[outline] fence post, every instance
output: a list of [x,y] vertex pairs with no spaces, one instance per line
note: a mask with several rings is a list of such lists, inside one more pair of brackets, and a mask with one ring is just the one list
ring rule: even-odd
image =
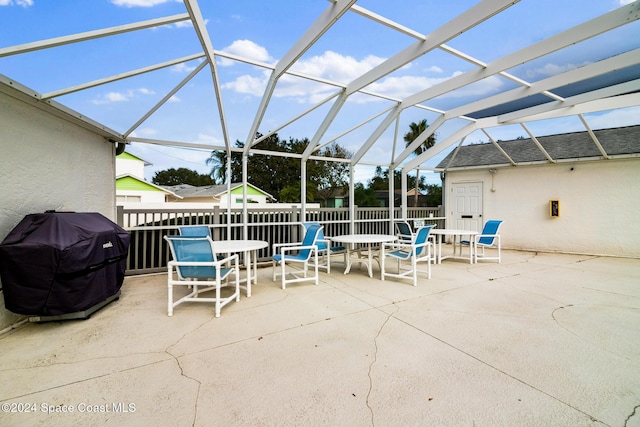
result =
[[[218,205],[214,205],[213,208],[213,215],[212,222],[214,226],[217,225],[221,224],[220,217],[220,206]],[[221,236],[221,232],[219,228],[220,227],[213,227],[213,239],[216,240],[222,240],[220,236]]]
[[117,205],[116,208],[116,224],[120,226],[120,227],[124,227],[124,207],[121,205]]

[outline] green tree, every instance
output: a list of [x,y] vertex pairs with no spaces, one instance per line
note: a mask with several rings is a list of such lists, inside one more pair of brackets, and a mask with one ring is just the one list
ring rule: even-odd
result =
[[364,184],[357,182],[354,187],[354,201],[357,206],[366,207],[376,207],[380,205],[375,194],[375,190],[369,187],[365,187]]
[[[389,169],[384,169],[377,165],[374,177],[368,181],[368,187],[376,191],[387,190],[389,189]],[[401,171],[395,169],[394,174],[394,188],[399,189],[401,186]],[[416,186],[416,178],[409,175],[407,178],[407,183],[408,187]],[[421,188],[425,188],[424,177],[420,177],[420,181],[419,184]]]
[[[310,162],[313,167],[314,175],[311,179],[315,179],[316,189],[316,199],[321,200],[321,205],[326,207],[328,199],[332,198],[339,194],[346,192],[348,188],[349,178],[349,164],[345,162],[325,161],[318,160]],[[352,157],[353,154],[337,143],[333,143],[320,151],[319,155],[324,157],[341,158],[347,159]]]
[[[284,202],[300,202],[301,159],[267,154],[250,154],[247,160],[247,181]],[[307,166],[307,192],[306,197],[309,202],[315,199],[319,189],[325,190],[336,183],[341,184],[340,177],[347,183],[341,168],[345,167],[342,163],[318,161],[308,161]],[[280,139],[276,133],[262,140],[255,148],[267,151],[284,152],[302,154],[308,145],[310,141],[306,138],[300,140],[292,138],[288,140]],[[212,174],[221,185],[227,182],[227,153],[223,151],[213,151],[206,163],[212,167]],[[231,182],[242,182],[242,154],[238,152],[231,152]],[[332,145],[321,151],[320,155],[339,156],[346,156],[351,154],[339,146]],[[244,143],[236,141],[235,146],[243,149]],[[262,137],[258,133],[256,138]],[[346,170],[348,174],[348,165]]]
[[204,174],[200,174],[196,171],[185,168],[179,168],[177,169],[171,168],[166,170],[157,171],[152,178],[152,182],[157,185],[170,186],[174,185],[187,184],[195,186],[202,186],[211,185],[215,183],[211,176]]
[[438,206],[442,204],[442,186],[435,184],[428,184],[427,187],[427,196],[426,205],[431,207]]
[[[421,134],[427,129],[428,125],[427,120],[423,119],[417,123],[413,122],[409,125],[410,129],[411,130],[404,135],[404,140],[407,147]],[[436,143],[435,134],[431,134],[422,144],[415,148],[414,153],[417,156],[423,153]],[[418,201],[419,185],[420,181],[419,176],[419,168],[416,172],[415,189],[415,206],[418,206]]]

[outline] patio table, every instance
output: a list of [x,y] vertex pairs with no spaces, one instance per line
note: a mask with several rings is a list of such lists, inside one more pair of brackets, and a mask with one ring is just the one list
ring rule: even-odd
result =
[[[352,262],[365,263],[368,268],[369,277],[373,277],[372,268],[373,256],[372,245],[395,241],[398,236],[381,234],[350,234],[348,235],[342,235],[331,237],[329,240],[345,244],[347,251],[347,263],[344,274],[349,274]],[[352,246],[357,245],[366,245],[367,250],[366,257],[363,257],[359,247],[357,251],[357,258],[351,258]]]
[[[470,248],[469,262],[473,265],[473,257],[475,246],[473,236],[480,234],[476,231],[455,229],[432,229],[431,234],[438,236],[437,243],[438,248],[437,251],[437,263],[440,264],[442,260],[448,258],[465,259],[462,255],[462,248],[461,241],[463,236],[469,236]],[[450,255],[442,256],[442,241],[444,235],[453,237],[453,253]],[[460,255],[456,257],[456,242],[458,237],[460,238],[458,243],[460,247]]]
[[[246,293],[247,297],[251,297],[251,285],[257,283],[257,250],[268,247],[268,242],[260,240],[215,240],[213,246],[215,253],[222,253],[226,254],[243,252],[245,261],[247,274],[246,279],[241,279],[241,282],[246,283]],[[253,278],[252,275],[252,252],[253,254]]]

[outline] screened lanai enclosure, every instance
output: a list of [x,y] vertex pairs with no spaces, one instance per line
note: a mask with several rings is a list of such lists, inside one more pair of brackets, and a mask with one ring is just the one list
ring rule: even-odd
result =
[[[110,0],[99,3],[65,0],[43,6],[39,1],[10,0],[0,7],[0,89],[94,131],[122,150],[128,144],[149,156],[171,147],[202,159],[215,150],[241,153],[244,169],[253,156],[269,154],[301,159],[301,194],[306,194],[306,161],[319,160],[349,163],[351,173],[350,200],[353,206],[354,183],[375,166],[402,171],[402,194],[407,194],[407,174],[438,171],[435,167],[451,149],[464,144],[540,136],[569,130],[590,132],[595,146],[602,148],[591,129],[638,123],[640,98],[640,1],[617,0],[567,1],[520,0],[447,1],[300,0],[223,2],[217,1]],[[309,138],[303,153],[269,152],[260,144],[276,132],[285,137]],[[325,158],[318,153],[335,141],[353,153],[349,159]],[[409,145],[402,139],[410,124],[425,119],[429,126]],[[436,144],[416,156],[417,149],[432,135],[437,136]],[[303,212],[306,198],[301,196]]]

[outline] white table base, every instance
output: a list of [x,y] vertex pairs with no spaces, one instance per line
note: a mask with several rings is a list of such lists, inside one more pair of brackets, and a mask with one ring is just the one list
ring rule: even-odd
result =
[[[369,276],[369,277],[373,277],[372,263],[374,258],[372,245],[396,240],[397,236],[385,235],[354,234],[354,235],[335,236],[330,240],[344,244],[346,246],[347,254],[346,265],[344,274],[349,274],[353,262],[366,264]],[[366,256],[362,256],[361,248],[356,249],[355,251],[350,247],[353,245],[366,245]],[[351,256],[354,251],[357,255],[356,257]]]
[[[240,282],[245,284],[246,296],[251,298],[251,288],[252,284],[257,284],[257,250],[268,247],[268,242],[259,240],[227,240],[223,241],[214,241],[214,251],[217,253],[227,253],[227,254],[240,252],[244,253],[244,258],[246,266],[246,279],[240,279]],[[255,260],[253,263],[253,277],[252,274],[252,255]]]
[[[437,263],[441,264],[442,260],[447,258],[466,259],[466,257],[462,257],[462,247],[461,242],[463,236],[469,236],[470,247],[469,254],[469,263],[473,265],[474,261],[475,242],[473,237],[479,232],[468,230],[442,229],[432,229],[431,234],[438,236],[437,245]],[[452,236],[453,240],[453,254],[443,256],[442,253],[443,235]],[[456,255],[456,247],[457,243],[460,247],[460,256]],[[460,242],[456,243],[459,237]]]

